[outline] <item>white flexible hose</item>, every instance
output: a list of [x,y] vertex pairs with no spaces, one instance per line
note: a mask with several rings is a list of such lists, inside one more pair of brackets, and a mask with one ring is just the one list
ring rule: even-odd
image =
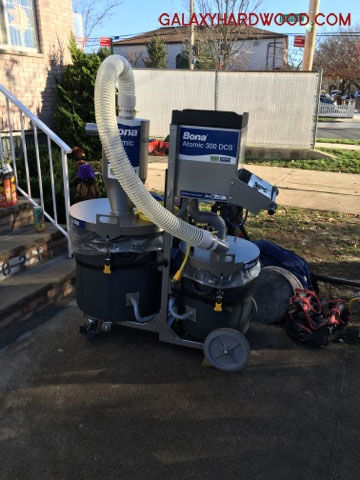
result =
[[227,245],[208,231],[190,225],[174,215],[153,198],[134,171],[125,152],[119,135],[116,117],[115,96],[115,89],[118,84],[119,91],[119,107],[121,115],[131,117],[135,104],[135,91],[133,73],[127,60],[119,55],[111,55],[104,60],[98,71],[95,86],[95,113],[98,130],[103,148],[110,163],[115,176],[133,203],[154,223],[172,235],[195,246],[206,249],[226,251]]

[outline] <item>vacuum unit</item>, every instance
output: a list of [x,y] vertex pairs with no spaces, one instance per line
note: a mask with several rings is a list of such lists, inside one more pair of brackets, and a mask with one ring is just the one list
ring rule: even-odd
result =
[[[229,208],[245,209],[256,214],[265,208],[271,215],[276,209],[276,188],[242,167],[248,117],[247,112],[241,115],[231,112],[195,110],[173,111],[170,129],[169,156],[164,197],[148,191],[144,184],[147,174],[147,146],[149,139],[149,121],[133,117],[135,98],[133,73],[127,60],[117,55],[111,55],[102,64],[98,72],[95,87],[95,102],[96,124],[86,124],[88,135],[99,135],[103,146],[103,176],[108,197],[80,202],[71,207],[71,237],[76,263],[76,301],[88,320],[79,328],[89,339],[99,331],[109,331],[114,324],[157,332],[161,341],[202,349],[209,363],[222,370],[233,371],[242,369],[248,362],[250,350],[245,334],[256,309],[253,294],[260,271],[259,250],[256,245],[234,233],[224,212]],[[114,98],[118,88],[118,106]]]

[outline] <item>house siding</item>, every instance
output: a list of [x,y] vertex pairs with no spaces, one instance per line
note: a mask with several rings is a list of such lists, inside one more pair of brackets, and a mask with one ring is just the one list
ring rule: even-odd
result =
[[[30,110],[49,126],[53,126],[53,113],[55,101],[55,91],[56,79],[60,78],[65,66],[70,63],[71,59],[68,49],[70,39],[73,29],[73,13],[71,0],[56,1],[52,0],[35,0],[37,22],[39,41],[39,53],[27,52],[17,52],[10,47],[0,50],[0,83],[19,99]],[[7,129],[7,117],[4,97],[0,94],[0,119],[2,131]],[[12,119],[14,130],[20,129],[19,120],[14,115]]]
[[[238,69],[245,70],[266,70],[283,69],[286,61],[287,44],[286,37],[274,37],[276,38],[257,39],[259,40],[250,39],[235,43],[234,49],[240,49],[238,54],[233,57],[230,62],[229,69],[234,70]],[[141,68],[146,67],[144,60],[148,57],[146,44],[139,45],[114,45],[114,53],[122,55],[130,61],[134,67]],[[170,43],[166,45],[167,51],[167,67],[170,69],[176,69],[176,57],[182,51],[183,47],[182,43]],[[274,50],[274,41],[277,43]]]

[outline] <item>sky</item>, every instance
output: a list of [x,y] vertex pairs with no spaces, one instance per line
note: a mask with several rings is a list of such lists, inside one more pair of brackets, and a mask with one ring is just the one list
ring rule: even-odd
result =
[[[172,14],[176,12],[179,13],[188,11],[189,0],[119,0],[119,7],[112,17],[108,19],[92,33],[91,37],[125,35],[141,33],[161,27],[158,20],[159,15],[164,12]],[[360,24],[360,4],[359,0],[346,0],[342,2],[338,0],[320,0],[320,11],[326,14],[331,13],[340,13],[344,14],[351,13],[351,25]],[[293,0],[290,2],[287,0],[264,0],[257,12],[275,12],[287,13],[294,12],[306,12],[308,9],[309,0]],[[304,27],[295,26],[291,27],[288,26],[280,27],[274,25],[265,28],[273,31],[277,31],[281,33],[305,33]],[[325,32],[339,31],[338,26],[330,27],[318,27],[318,33]]]

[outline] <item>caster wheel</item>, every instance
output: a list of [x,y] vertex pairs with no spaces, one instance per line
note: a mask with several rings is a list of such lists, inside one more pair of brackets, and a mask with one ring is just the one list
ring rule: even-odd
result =
[[97,322],[93,321],[89,322],[90,321],[86,322],[80,326],[79,327],[79,332],[89,340],[91,340],[96,336],[97,332]]
[[244,335],[237,330],[229,328],[220,328],[215,330],[214,330],[206,337],[204,345],[204,354],[209,363],[219,370],[228,371],[238,371],[244,368],[247,364],[250,357],[250,347],[248,341]]
[[110,331],[112,328],[112,322],[103,322],[101,328],[103,332],[110,332]]

